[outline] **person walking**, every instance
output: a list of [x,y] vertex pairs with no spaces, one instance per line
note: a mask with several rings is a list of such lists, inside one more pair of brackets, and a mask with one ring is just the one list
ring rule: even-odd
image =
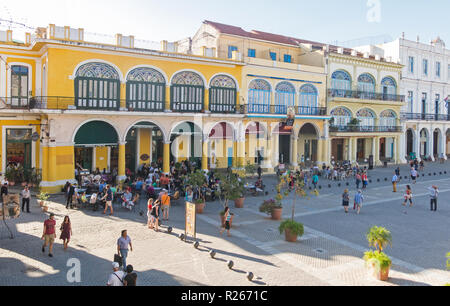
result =
[[74,193],[75,195],[75,188],[71,182],[68,187],[67,194],[67,195],[66,209],[69,209],[69,204],[71,209],[72,207],[73,209],[73,202],[72,204]]
[[113,208],[112,204],[113,198],[113,194],[110,186],[109,183],[106,187],[106,191],[104,196],[102,199],[102,200],[106,200],[105,208],[104,209],[103,214],[105,214],[109,206],[111,211],[110,216],[114,215],[113,214]]
[[151,228],[154,228],[157,233],[159,230],[159,225],[160,207],[160,203],[158,200],[154,202],[151,213],[152,220],[152,224]]
[[70,218],[69,216],[65,216],[63,223],[62,223],[60,228],[61,232],[60,239],[63,240],[64,250],[67,250],[68,246],[68,244],[72,235],[72,228]]
[[170,204],[170,197],[167,190],[164,190],[164,193],[161,198],[161,202],[163,211],[163,221],[169,221],[169,216]]
[[342,196],[342,204],[344,208],[346,215],[349,211],[349,203],[350,199],[349,190],[347,189],[346,188]]
[[429,188],[430,194],[430,210],[433,211],[437,211],[437,202],[439,191],[437,186],[433,186]]
[[362,177],[363,189],[366,189],[368,185],[368,177],[366,172],[363,172]]
[[225,209],[224,213],[224,217],[225,221],[224,225],[220,232],[220,234],[221,236],[226,229],[228,237],[231,237],[230,231],[231,227],[231,223],[232,215],[228,206]]
[[123,285],[126,286],[136,286],[137,278],[137,274],[132,272],[134,271],[134,269],[132,265],[128,265],[126,268],[126,273],[127,273],[123,280]]
[[362,207],[364,199],[364,197],[362,193],[362,190],[358,190],[358,191],[355,196],[354,201],[355,206],[356,206],[358,216],[360,213],[360,211]]
[[314,189],[317,190],[317,185],[319,181],[319,177],[318,177],[317,173],[315,173],[312,178],[312,184],[314,185]]
[[125,276],[125,272],[124,271],[120,271],[120,267],[119,263],[115,262],[112,263],[113,269],[113,273],[111,274],[110,275],[107,282],[107,286],[124,286],[123,280]]
[[25,211],[25,205],[27,209],[26,212],[29,213],[30,213],[30,203],[31,193],[28,186],[26,185],[22,191],[21,193],[22,197],[22,211]]
[[151,213],[152,212],[154,199],[153,198],[149,198],[147,205],[147,219],[148,217],[147,225],[149,229],[153,228],[152,225],[152,218],[153,220]]
[[126,271],[127,264],[126,266],[126,261],[128,254],[128,250],[133,251],[131,240],[131,239],[127,234],[127,230],[123,230],[120,237],[117,242],[117,251],[119,255],[120,255],[122,259],[122,263],[125,271]]
[[[403,207],[404,205],[406,207],[408,200],[411,208],[413,206],[412,195],[413,195],[412,192],[410,185],[407,185],[406,187],[406,191],[405,193]],[[407,213],[406,210],[405,213]]]
[[49,244],[49,252],[48,256],[53,258],[52,250],[53,252],[53,246],[56,235],[55,231],[56,221],[54,220],[55,214],[51,213],[48,219],[44,221],[44,227],[43,234],[41,238],[43,241],[44,239],[44,244],[42,247],[42,253],[45,253],[45,249]]
[[413,166],[411,169],[411,179],[414,185],[415,184],[416,184],[417,177],[418,173],[416,169]]
[[396,173],[395,172],[392,178],[393,192],[396,193],[397,191],[397,184],[399,179]]
[[358,171],[356,174],[356,189],[359,190],[361,182],[362,182],[361,174]]

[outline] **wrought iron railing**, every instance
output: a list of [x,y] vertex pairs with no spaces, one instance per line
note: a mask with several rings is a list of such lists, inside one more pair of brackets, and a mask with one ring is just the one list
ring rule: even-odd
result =
[[388,101],[401,102],[405,102],[405,95],[400,95],[380,93],[369,92],[338,89],[328,89],[328,96],[332,98],[342,98],[363,99],[367,100]]
[[[290,107],[285,105],[276,105],[254,104],[246,104],[243,112],[250,114],[281,114],[286,115]],[[327,114],[327,109],[324,107],[318,107],[296,106],[291,107],[294,109],[296,115],[322,116]]]
[[329,127],[329,131],[333,133],[340,132],[364,132],[368,133],[375,132],[402,132],[402,127],[400,126],[367,126],[351,125],[348,125],[344,126],[331,126]]
[[401,113],[401,119],[404,120],[415,120],[434,121],[450,121],[450,114],[439,114],[419,113]]

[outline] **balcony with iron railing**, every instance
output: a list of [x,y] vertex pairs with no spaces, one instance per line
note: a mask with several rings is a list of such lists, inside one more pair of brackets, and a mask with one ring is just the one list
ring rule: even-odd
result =
[[401,113],[401,119],[404,120],[409,120],[428,121],[450,121],[450,114],[440,114],[420,113]]
[[402,127],[400,126],[367,126],[353,125],[339,126],[333,125],[329,127],[329,132],[332,133],[379,133],[377,132],[395,133],[402,132]]
[[[116,99],[86,98],[78,98],[70,97],[55,96],[51,97],[13,98],[0,98],[0,109],[41,110],[72,110],[95,111],[112,111],[135,112],[165,112],[166,108],[167,102],[155,101],[132,101]],[[223,104],[209,101],[209,110],[211,113],[228,114],[263,114],[286,115],[289,108],[293,109],[296,115],[307,116],[323,116],[327,115],[327,107],[295,106],[291,107],[284,105],[246,104],[247,105]],[[181,103],[171,102],[171,111],[177,113],[183,113],[187,112],[194,113],[205,113],[204,104],[195,102],[189,103],[185,102]]]
[[375,101],[396,102],[405,102],[405,96],[401,95],[381,93],[369,92],[349,90],[337,89],[328,89],[328,97],[333,98],[345,98],[349,99],[370,100]]

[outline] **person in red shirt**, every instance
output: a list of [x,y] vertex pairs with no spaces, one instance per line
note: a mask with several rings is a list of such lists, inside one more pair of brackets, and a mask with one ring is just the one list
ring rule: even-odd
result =
[[44,229],[43,234],[41,239],[45,241],[43,246],[42,247],[42,252],[45,253],[45,249],[48,244],[49,246],[49,257],[53,257],[52,250],[53,250],[53,246],[56,236],[55,228],[56,224],[56,222],[54,219],[54,215],[52,212],[49,217],[50,218],[45,221],[44,222]]

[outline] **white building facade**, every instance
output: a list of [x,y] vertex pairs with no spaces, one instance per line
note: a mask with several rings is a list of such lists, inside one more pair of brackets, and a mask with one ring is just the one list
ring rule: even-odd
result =
[[403,155],[410,158],[414,156],[424,158],[430,158],[434,160],[442,156],[446,159],[450,154],[450,113],[447,102],[450,98],[450,50],[445,48],[445,43],[438,37],[429,44],[409,40],[400,38],[392,42],[372,47],[377,52],[381,52],[384,56],[404,65],[400,86],[400,91],[406,98],[407,102],[402,110],[402,119],[404,130],[402,137],[402,144]]

